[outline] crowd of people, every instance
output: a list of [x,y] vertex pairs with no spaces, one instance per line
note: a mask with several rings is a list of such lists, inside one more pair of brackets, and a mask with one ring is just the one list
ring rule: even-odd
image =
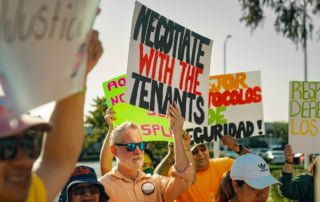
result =
[[[176,102],[168,106],[168,116],[174,141],[168,144],[168,153],[155,169],[153,165],[153,157],[147,142],[143,141],[139,125],[132,122],[125,122],[114,128],[112,123],[116,118],[116,112],[111,108],[107,109],[105,119],[109,127],[100,154],[101,177],[98,179],[94,169],[84,165],[76,166],[84,138],[83,111],[85,90],[56,102],[53,112],[49,123],[26,114],[21,115],[14,125],[7,110],[1,110],[0,118],[0,201],[53,201],[58,194],[60,202],[91,201],[202,201],[236,202],[267,201],[270,186],[277,183],[281,192],[287,198],[302,201],[314,201],[314,179],[317,159],[313,160],[307,174],[303,174],[293,177],[292,168],[294,154],[290,145],[286,145],[284,151],[286,159],[280,179],[275,179],[271,174],[267,163],[260,156],[250,153],[249,149],[237,143],[233,137],[226,135],[221,139],[222,143],[237,153],[239,157],[235,159],[227,158],[218,158],[210,159],[208,147],[205,143],[190,145],[190,135],[183,129],[184,119]],[[93,30],[87,50],[88,55],[86,76],[97,63],[103,52],[102,45],[98,38],[98,32]],[[117,165],[112,168],[112,159],[116,157]]]

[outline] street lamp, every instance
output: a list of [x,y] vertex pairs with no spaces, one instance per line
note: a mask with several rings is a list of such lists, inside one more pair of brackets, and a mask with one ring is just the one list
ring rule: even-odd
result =
[[226,74],[226,47],[228,39],[232,37],[232,35],[228,34],[225,39],[224,44],[224,74]]
[[[224,44],[224,74],[226,74],[226,46],[228,39],[232,37],[232,35],[228,34],[225,39]],[[220,141],[216,141],[213,143],[214,147],[214,157],[217,158],[219,157],[220,145]],[[227,151],[227,146],[224,146],[224,155],[226,155]]]

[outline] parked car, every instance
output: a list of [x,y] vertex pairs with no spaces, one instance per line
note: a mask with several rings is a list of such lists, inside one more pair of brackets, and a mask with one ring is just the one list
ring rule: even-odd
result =
[[[305,154],[303,153],[295,153],[294,156],[294,164],[304,165],[305,158]],[[320,154],[314,153],[316,154],[310,154],[309,157],[309,163],[311,162],[313,158],[320,157]]]
[[269,147],[271,151],[275,150],[279,150],[283,151],[284,149],[284,145],[278,144],[274,145],[270,145]]
[[295,153],[294,155],[294,159],[293,160],[294,164],[296,164],[303,165],[304,163],[304,154],[302,153]]
[[267,150],[268,152],[268,148],[264,147],[260,147],[258,148],[252,148],[251,151],[253,153],[260,156],[264,156],[263,155]]
[[262,157],[269,163],[272,164],[284,164],[285,160],[284,152],[281,150],[270,150],[272,151],[268,151],[264,153]]

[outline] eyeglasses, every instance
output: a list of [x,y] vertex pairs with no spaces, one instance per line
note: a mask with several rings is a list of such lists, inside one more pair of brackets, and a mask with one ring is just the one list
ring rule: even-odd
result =
[[41,149],[41,138],[43,134],[43,132],[41,132],[33,130],[28,130],[24,135],[20,136],[15,136],[4,138],[0,138],[0,161],[5,161],[12,160],[16,157],[19,148],[22,148],[29,158],[35,159],[39,156]]
[[145,151],[143,150],[147,149],[148,145],[148,142],[139,142],[137,143],[127,143],[129,144],[116,143],[113,145],[120,146],[126,146],[126,150],[130,152],[133,152],[136,148],[138,146],[140,150],[141,151]]
[[90,184],[92,185],[84,185],[86,186],[81,185],[71,186],[70,188],[71,194],[76,195],[82,195],[86,193],[86,190],[88,190],[90,194],[96,194],[100,192],[100,188],[99,186],[95,184]]
[[203,144],[197,147],[193,150],[192,149],[192,154],[195,155],[197,155],[200,149],[201,153],[202,152],[206,151],[207,149],[206,145]]

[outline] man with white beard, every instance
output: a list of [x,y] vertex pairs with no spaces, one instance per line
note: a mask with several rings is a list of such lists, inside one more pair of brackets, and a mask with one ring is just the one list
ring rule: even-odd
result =
[[140,129],[137,124],[130,122],[123,123],[113,130],[110,139],[110,148],[113,155],[117,160],[117,166],[108,173],[100,178],[99,180],[104,186],[106,191],[110,197],[110,201],[173,201],[190,187],[192,183],[194,173],[194,169],[189,162],[183,144],[182,131],[184,120],[175,102],[174,105],[169,105],[169,111],[170,127],[173,133],[175,150],[175,164],[173,174],[168,177],[162,176],[157,174],[153,175],[144,173],[141,169],[143,162],[144,150],[148,147],[148,143],[142,141],[142,137]]

